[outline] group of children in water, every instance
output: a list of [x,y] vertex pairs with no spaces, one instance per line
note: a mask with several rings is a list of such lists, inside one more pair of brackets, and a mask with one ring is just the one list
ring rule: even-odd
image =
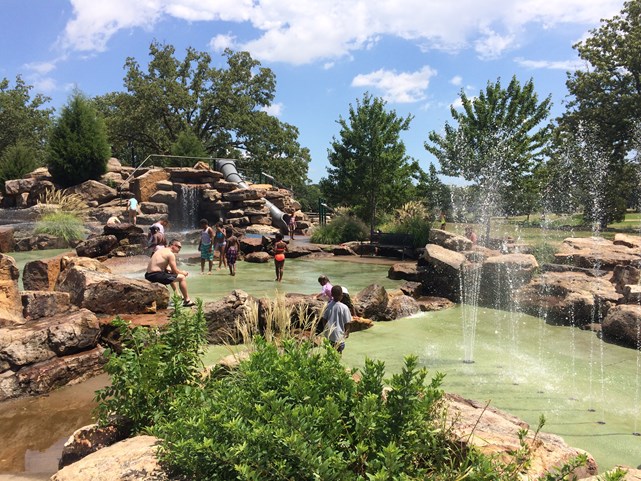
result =
[[[315,297],[329,301],[322,317],[322,322],[324,326],[324,333],[338,352],[342,352],[345,346],[345,339],[348,335],[347,326],[355,313],[349,294],[345,288],[340,286],[332,286],[328,277],[323,275],[319,277],[318,281],[321,286],[321,292]],[[200,253],[201,265],[201,274],[205,274],[205,263],[209,263],[208,275],[212,273],[215,251],[219,254],[219,270],[223,265],[228,267],[232,276],[236,274],[236,262],[239,250],[239,241],[230,228],[224,230],[222,222],[219,222],[212,228],[206,219],[201,219],[200,224],[201,229],[198,249]],[[276,233],[272,248],[274,259],[276,277],[275,281],[282,282],[284,267],[288,246],[281,233]],[[290,236],[294,236],[291,227],[288,222],[290,229]]]
[[236,262],[239,250],[239,242],[237,237],[233,235],[231,228],[224,229],[223,225],[220,221],[212,228],[206,219],[200,219],[200,225],[201,229],[198,249],[200,253],[201,263],[201,274],[204,274],[205,263],[208,262],[208,275],[211,275],[214,262],[214,255],[217,251],[219,257],[218,271],[223,267],[229,268],[230,275],[235,276],[236,272]]

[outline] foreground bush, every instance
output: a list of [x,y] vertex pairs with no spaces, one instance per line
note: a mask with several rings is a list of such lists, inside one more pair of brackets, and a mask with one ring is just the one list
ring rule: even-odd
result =
[[203,367],[201,358],[205,342],[206,323],[200,301],[196,313],[192,314],[191,310],[180,307],[181,303],[179,298],[174,297],[175,310],[167,327],[163,330],[132,326],[119,318],[111,322],[119,331],[122,348],[120,352],[107,350],[108,361],[104,368],[111,378],[111,384],[95,393],[98,404],[97,412],[101,423],[107,423],[113,414],[125,419],[131,424],[133,433],[138,433],[153,425],[160,416],[166,413],[172,399],[181,394],[182,390],[197,386]]
[[[161,438],[160,458],[168,469],[191,480],[294,480],[299,481],[468,480],[518,480],[528,465],[530,453],[521,432],[521,448],[509,453],[512,461],[507,463],[485,456],[455,440],[448,430],[442,405],[441,374],[426,385],[426,370],[418,368],[416,357],[407,357],[402,372],[384,380],[384,363],[367,360],[357,382],[355,370],[348,372],[341,363],[339,354],[327,343],[319,349],[310,341],[254,337],[252,354],[236,370],[221,377],[206,377],[201,372],[200,354],[205,341],[205,322],[200,302],[197,312],[178,308],[164,331],[130,327],[117,320],[124,344],[121,354],[110,353],[107,368],[113,384],[98,392],[99,412],[103,422],[115,414],[133,422],[135,432],[149,432]],[[544,478],[548,480],[571,479],[571,469],[584,460],[579,459]]]

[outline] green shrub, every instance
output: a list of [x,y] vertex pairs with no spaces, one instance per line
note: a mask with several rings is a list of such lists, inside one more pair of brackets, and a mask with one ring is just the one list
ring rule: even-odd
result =
[[177,471],[199,480],[238,479],[273,480],[428,479],[431,473],[452,469],[451,463],[458,464],[455,444],[447,441],[447,435],[436,413],[442,393],[439,387],[442,377],[438,374],[429,385],[425,385],[426,370],[418,368],[416,357],[407,357],[402,373],[392,376],[389,382],[391,389],[384,394],[384,363],[367,360],[359,383],[341,364],[339,354],[327,343],[322,350],[315,350],[311,343],[285,340],[280,347],[257,338],[255,353],[227,378],[209,380],[203,392],[193,391],[174,401],[169,415],[156,425],[155,433],[164,439],[161,458]]
[[56,122],[51,134],[48,146],[48,165],[50,173],[57,183],[65,187],[75,185],[90,179],[99,179],[106,171],[106,164],[110,154],[110,148],[107,139],[106,128],[104,123],[90,103],[82,94],[76,91],[70,100],[68,105],[63,108],[61,116]]
[[47,234],[64,239],[68,243],[81,240],[85,237],[85,230],[82,217],[76,213],[62,210],[55,210],[43,214],[36,223],[34,231],[37,234]]
[[541,243],[533,247],[532,253],[540,266],[547,263],[553,263],[555,259],[556,247],[548,243]]
[[40,164],[39,152],[34,148],[29,147],[21,143],[10,146],[5,150],[0,158],[0,187],[4,189],[4,182],[7,180],[17,179],[21,178],[26,174],[36,169]]
[[316,228],[312,234],[310,242],[322,244],[338,244],[351,241],[358,241],[366,239],[369,235],[369,228],[362,220],[355,216],[347,213],[338,213],[327,225]]
[[162,330],[131,326],[120,318],[116,318],[112,323],[119,331],[123,348],[121,352],[107,351],[108,361],[104,369],[111,377],[111,385],[96,392],[96,399],[99,403],[97,410],[100,422],[106,423],[112,415],[121,416],[132,424],[133,432],[139,432],[153,425],[158,418],[170,407],[172,399],[195,386],[200,379],[203,366],[201,358],[206,340],[206,324],[200,300],[196,312],[181,307],[181,299],[175,296],[174,301],[175,309],[166,328]]
[[385,224],[381,225],[381,231],[389,233],[400,233],[412,235],[412,243],[415,248],[424,247],[428,242],[431,225],[433,221],[433,216],[425,206],[424,203],[413,201],[405,204],[401,208],[396,210],[394,217]]

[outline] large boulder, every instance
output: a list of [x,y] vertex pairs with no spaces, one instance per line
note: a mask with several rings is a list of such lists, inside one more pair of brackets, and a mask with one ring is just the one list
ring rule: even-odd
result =
[[238,188],[232,191],[223,193],[223,200],[230,202],[242,202],[248,200],[255,200],[261,198],[265,196],[265,192],[257,189],[246,189]]
[[[141,175],[140,176],[130,180],[130,190],[139,202],[147,202],[151,200],[151,197],[157,190],[156,182],[169,180],[170,174],[164,169],[150,169],[150,170]],[[156,203],[161,201],[155,200]]]
[[238,328],[238,323],[242,322],[247,313],[250,311],[252,303],[257,302],[245,292],[241,290],[236,289],[229,295],[218,301],[206,303],[203,308],[205,317],[207,322],[207,338],[210,343],[219,344],[225,343],[236,344],[243,342],[242,335]]
[[252,252],[246,255],[245,255],[244,259],[246,262],[253,263],[268,263],[271,257],[267,252]]
[[115,236],[119,242],[125,239],[130,239],[130,243],[136,243],[131,241],[132,239],[139,242],[140,239],[146,239],[147,235],[141,227],[128,223],[122,223],[118,224],[108,224],[103,227],[103,236]]
[[110,253],[118,244],[118,238],[114,235],[100,235],[87,239],[76,246],[76,252],[78,256],[94,258],[104,256]]
[[530,282],[536,269],[538,268],[538,264],[534,256],[529,254],[508,254],[488,258],[482,263],[480,282],[480,293],[479,302],[483,305],[496,308],[511,308],[512,299],[512,295],[515,290]]
[[535,316],[544,317],[550,324],[573,325],[579,326],[603,319],[611,306],[616,305],[621,298],[608,278],[591,276],[583,272],[568,272],[546,272],[535,278],[528,284],[518,289],[515,294],[514,298],[517,309]]
[[608,312],[602,324],[602,331],[603,339],[609,342],[623,346],[637,349],[641,348],[641,311],[641,305],[636,305],[629,304],[625,305],[618,305],[611,308]]
[[392,265],[388,271],[388,278],[395,280],[405,280],[413,282],[420,282],[424,274],[425,268],[421,266],[417,266],[416,263],[411,264],[407,263],[397,263]]
[[43,291],[21,291],[21,297],[23,308],[23,315],[26,321],[29,321],[49,316],[55,316],[72,310],[69,294],[65,292]]
[[14,235],[16,230],[10,226],[0,226],[0,253],[7,253],[15,251],[16,244]]
[[[463,446],[473,446],[486,455],[493,456],[504,462],[513,461],[514,453],[521,449],[520,431],[529,429],[527,423],[512,415],[478,402],[465,399],[457,395],[447,394],[445,399],[446,403],[447,420],[452,434]],[[569,446],[557,435],[529,430],[523,439],[530,451],[524,473],[519,473],[518,479],[541,479],[549,472],[560,468],[581,454],[587,455],[587,464],[577,468],[572,472],[578,479],[597,474],[598,467],[593,457],[581,450]]]
[[162,468],[157,457],[158,439],[154,437],[145,435],[126,439],[92,453],[78,461],[63,468],[51,477],[51,481],[167,481],[171,479]]
[[421,310],[417,301],[412,297],[402,294],[390,295],[389,298],[386,314],[387,320],[392,320],[410,316],[417,313]]
[[56,289],[70,294],[70,300],[74,305],[89,309],[96,313],[117,314],[132,313],[152,313],[167,307],[169,300],[169,291],[165,286],[140,279],[133,279],[108,273],[94,271],[84,268],[74,266],[63,271],[59,277]]
[[56,187],[51,181],[45,180],[37,180],[29,190],[27,201],[27,206],[34,206],[40,202],[43,202],[47,191],[48,192],[55,191]]
[[613,271],[612,278],[612,282],[615,286],[617,292],[624,293],[625,287],[629,285],[638,285],[641,278],[641,268],[630,266],[616,265]]
[[427,244],[425,250],[423,258],[419,264],[426,268],[422,277],[423,288],[424,292],[430,295],[449,298],[454,301],[459,301],[461,296],[461,289],[460,287],[463,270],[467,263],[466,257],[461,253],[450,250],[435,244]]
[[81,459],[94,452],[123,440],[128,437],[129,426],[111,424],[104,426],[100,426],[97,424],[93,424],[79,428],[75,431],[64,444],[61,457],[59,463],[59,470]]
[[156,204],[174,205],[178,200],[178,193],[174,191],[160,190],[151,195],[146,202],[150,202]]
[[6,180],[5,183],[5,193],[9,196],[16,196],[23,193],[28,193],[33,187],[37,180],[34,178],[22,178],[24,179]]
[[377,321],[383,321],[390,320],[387,310],[389,301],[389,297],[385,288],[377,284],[373,284],[368,286],[357,294],[353,300],[354,305],[357,313],[363,317]]
[[15,373],[11,371],[0,373],[0,401],[23,396],[30,396],[44,394],[63,386],[78,383],[103,372],[103,366],[106,360],[104,354],[104,348],[98,346],[92,349],[61,357],[54,357],[41,362],[23,367]]
[[12,370],[59,356],[72,354],[96,346],[100,333],[99,323],[95,315],[87,310],[82,309],[77,311],[65,313],[39,320],[23,325],[0,328],[0,361],[8,364]]
[[0,254],[0,326],[5,326],[15,324],[22,324],[24,321],[22,314],[22,306],[21,299],[18,288],[19,271],[13,258],[4,254]]
[[591,237],[589,238],[568,238],[564,240],[559,250],[555,255],[556,262],[570,264],[580,267],[594,269],[611,271],[618,265],[641,267],[641,249],[637,247],[632,248],[624,244],[615,244],[611,241],[597,237]]
[[464,251],[469,251],[473,246],[472,241],[463,236],[454,233],[439,229],[430,229],[429,236],[429,242],[440,246],[447,249],[459,252]]
[[641,236],[634,236],[627,234],[620,233],[616,233],[613,242],[614,245],[621,245],[630,248],[641,249]]
[[66,191],[67,194],[76,194],[82,197],[85,202],[90,202],[94,201],[101,204],[111,201],[117,197],[117,191],[113,188],[106,185],[95,180],[88,180],[80,184],[70,187]]
[[73,253],[66,253],[56,256],[27,262],[23,269],[23,285],[25,290],[36,291],[48,291],[54,289],[56,281],[61,270],[61,263],[65,257],[67,259],[67,263]]

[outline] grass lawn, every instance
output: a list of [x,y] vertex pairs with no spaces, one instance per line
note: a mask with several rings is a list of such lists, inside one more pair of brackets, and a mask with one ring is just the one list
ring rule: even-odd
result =
[[[557,248],[566,237],[587,237],[595,235],[594,231],[582,225],[582,218],[581,214],[565,215],[550,215],[542,222],[541,215],[537,214],[530,216],[529,220],[524,216],[493,218],[491,226],[491,237],[496,238],[510,237],[521,243],[529,244],[534,247],[548,245]],[[599,233],[600,236],[609,239],[613,239],[616,232],[620,232],[635,235],[641,235],[641,213],[635,212],[628,212],[624,221],[610,224],[607,229]],[[467,226],[471,226],[480,237],[485,233],[485,226],[478,224],[472,224],[448,222],[446,227],[448,231],[463,235]],[[434,228],[440,229],[440,222],[436,221],[433,225]],[[545,228],[539,227],[542,223]]]

